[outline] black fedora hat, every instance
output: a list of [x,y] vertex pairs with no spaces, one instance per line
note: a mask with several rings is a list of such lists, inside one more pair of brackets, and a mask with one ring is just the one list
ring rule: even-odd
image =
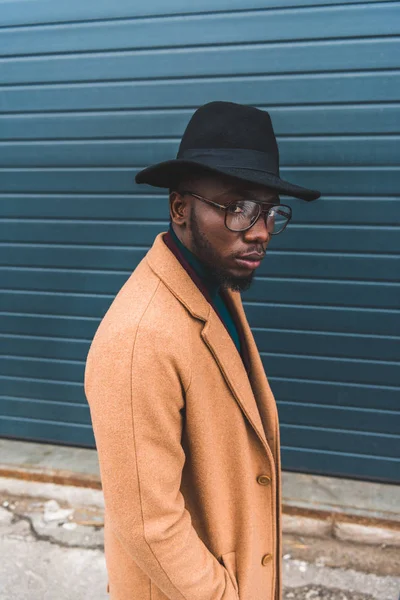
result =
[[192,116],[183,135],[176,159],[162,162],[146,168],[137,173],[135,179],[138,184],[143,183],[158,187],[173,188],[182,176],[194,169],[201,169],[234,177],[243,181],[266,186],[283,194],[309,201],[319,198],[320,192],[295,185],[281,179],[279,175],[279,152],[269,113],[253,107],[229,102],[216,101],[201,106]]

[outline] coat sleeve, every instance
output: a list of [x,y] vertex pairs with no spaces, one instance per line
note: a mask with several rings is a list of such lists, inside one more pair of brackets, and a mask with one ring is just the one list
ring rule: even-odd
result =
[[164,323],[165,327],[157,329],[144,319],[134,335],[124,332],[99,337],[93,342],[86,362],[85,391],[90,407],[99,460],[108,523],[128,553],[153,582],[170,600],[238,600],[238,595],[226,569],[209,550],[196,533],[180,490],[185,454],[181,443],[185,392],[190,384],[191,371],[190,342],[186,334],[179,340],[172,323]]

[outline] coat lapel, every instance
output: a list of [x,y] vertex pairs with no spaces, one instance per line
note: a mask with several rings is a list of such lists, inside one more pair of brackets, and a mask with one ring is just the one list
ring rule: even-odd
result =
[[[270,447],[267,440],[254,393],[242,359],[231,337],[219,317],[185,270],[163,241],[163,232],[156,237],[153,246],[147,254],[146,259],[150,267],[184,306],[188,309],[192,316],[205,322],[201,334],[204,341],[210,350],[242,411],[263,445],[268,455],[272,458]],[[233,310],[237,311],[237,315],[241,325],[245,326],[246,342],[250,343],[249,334],[252,338],[244,312],[240,312],[241,301],[233,298],[234,294],[229,293]],[[252,369],[254,359],[259,356],[253,340],[254,348],[249,348]],[[254,374],[256,378],[260,367],[255,364]]]
[[279,434],[278,417],[275,399],[267,379],[262,361],[251,330],[248,323],[241,300],[240,294],[233,292],[228,292],[228,297],[232,305],[232,309],[236,311],[236,314],[243,332],[249,358],[251,369],[249,375],[250,382],[257,404],[266,436],[270,447],[274,455],[275,461],[279,460]]
[[212,353],[232,393],[250,424],[253,428],[269,455],[270,449],[265,434],[257,405],[250,382],[241,357],[232,339],[215,311],[210,306],[211,310],[202,331],[202,337]]

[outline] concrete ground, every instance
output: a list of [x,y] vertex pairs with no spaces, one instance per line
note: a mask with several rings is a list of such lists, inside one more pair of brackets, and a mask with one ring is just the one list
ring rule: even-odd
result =
[[[109,597],[106,591],[107,577],[103,549],[103,499],[101,490],[6,478],[0,478],[0,600],[105,600]],[[400,552],[398,547],[359,544],[332,538],[285,533],[283,554],[284,600],[398,600],[400,589]]]
[[[96,451],[48,444],[0,439],[0,600],[107,600],[109,596],[106,591],[107,577],[103,548],[103,502]],[[283,552],[284,600],[400,600],[400,486],[292,473],[283,473],[283,525],[284,537]]]

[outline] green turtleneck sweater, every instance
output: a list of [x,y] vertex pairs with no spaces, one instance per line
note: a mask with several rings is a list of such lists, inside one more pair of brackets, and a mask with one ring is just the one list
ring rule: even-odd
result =
[[184,246],[175,233],[171,225],[170,225],[169,229],[171,236],[186,260],[203,282],[210,296],[222,319],[234,342],[240,354],[241,348],[239,335],[236,326],[227,306],[220,293],[220,286],[212,276],[209,268],[205,265],[189,250]]

